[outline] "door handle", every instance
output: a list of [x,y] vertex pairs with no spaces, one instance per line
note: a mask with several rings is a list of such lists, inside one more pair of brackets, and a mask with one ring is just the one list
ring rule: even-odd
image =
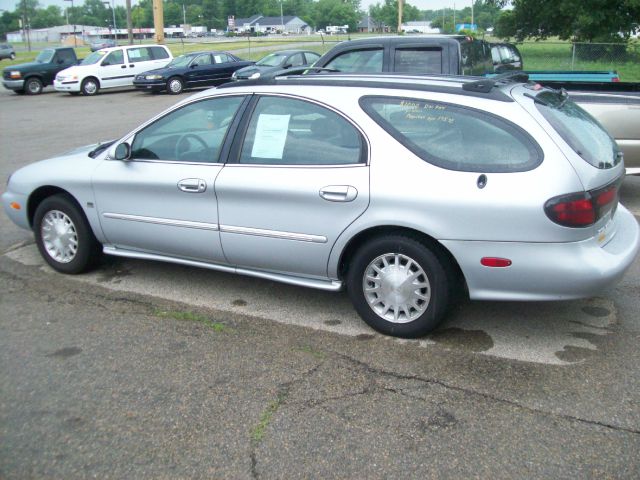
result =
[[179,181],[177,185],[180,190],[187,193],[202,193],[206,191],[207,185],[205,181],[201,179],[193,178],[184,179]]
[[121,68],[124,69],[128,67],[126,65],[122,65]]
[[348,185],[332,185],[324,187],[319,191],[320,197],[328,201],[337,202],[351,202],[357,197],[358,193],[357,189],[355,187]]
[[134,64],[129,64],[129,67],[132,68],[136,65]]

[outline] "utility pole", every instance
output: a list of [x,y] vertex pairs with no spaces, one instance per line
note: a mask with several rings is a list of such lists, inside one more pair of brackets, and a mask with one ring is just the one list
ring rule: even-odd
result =
[[133,43],[132,20],[131,17],[131,0],[126,0],[126,20],[127,24],[128,42],[129,45],[132,45]]
[[24,31],[27,41],[28,50],[30,53],[31,49],[31,46],[29,28],[30,28],[28,15],[27,8],[26,0],[23,0],[23,27]]
[[471,28],[473,31],[474,19],[474,0],[471,0]]
[[398,0],[398,21],[397,32],[398,34],[402,31],[402,27],[403,7],[403,0]]
[[153,12],[155,35],[155,41],[159,44],[163,44],[165,39],[164,34],[164,29],[163,6],[163,0],[153,0]]
[[[74,22],[73,29],[74,43],[74,47],[77,47],[76,28],[76,26]],[[73,2],[75,0],[63,0],[66,2],[71,2],[71,7],[73,11],[73,7],[74,9]],[[66,10],[67,12],[67,25],[69,25],[69,17],[68,6]]]

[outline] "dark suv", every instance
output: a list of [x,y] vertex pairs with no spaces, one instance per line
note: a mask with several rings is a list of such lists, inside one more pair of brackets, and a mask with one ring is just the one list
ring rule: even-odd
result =
[[346,72],[372,73],[387,72],[422,74],[481,75],[493,73],[494,69],[490,43],[464,35],[427,35],[423,36],[393,36],[364,38],[340,43],[322,56],[313,66],[324,67]]

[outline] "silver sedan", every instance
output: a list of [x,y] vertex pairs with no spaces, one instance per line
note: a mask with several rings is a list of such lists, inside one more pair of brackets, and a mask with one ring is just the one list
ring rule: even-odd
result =
[[281,78],[262,82],[243,82],[202,92],[183,101],[114,142],[86,147],[23,168],[12,174],[3,197],[4,210],[17,225],[33,230],[41,255],[56,270],[75,275],[95,265],[101,253],[208,268],[328,290],[346,288],[358,313],[375,329],[394,336],[419,337],[436,327],[446,316],[447,309],[461,292],[480,300],[562,300],[594,295],[621,277],[639,251],[639,227],[633,216],[618,201],[618,190],[625,171],[617,145],[592,117],[558,92],[499,79],[350,75],[339,74]]

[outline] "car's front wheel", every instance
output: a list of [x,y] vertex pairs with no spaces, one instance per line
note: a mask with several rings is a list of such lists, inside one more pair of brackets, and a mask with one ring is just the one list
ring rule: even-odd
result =
[[357,311],[369,326],[385,334],[406,338],[413,338],[425,335],[437,327],[443,320],[449,303],[451,283],[447,273],[446,261],[426,244],[414,237],[398,234],[375,238],[361,247],[352,258],[347,275],[347,289],[352,302]]
[[34,218],[33,227],[37,246],[44,259],[51,267],[60,272],[70,274],[76,274],[88,270],[98,259],[100,255],[100,247],[83,213],[69,197],[63,194],[58,194],[47,198],[37,207]]
[[181,93],[184,89],[184,84],[182,80],[178,77],[171,77],[167,82],[167,89],[168,93],[176,95]]
[[26,80],[25,85],[25,90],[27,94],[32,95],[36,95],[41,93],[43,89],[43,85],[41,79],[35,78],[30,78]]
[[84,80],[81,85],[81,90],[83,95],[87,96],[91,96],[97,94],[100,88],[98,80],[91,77]]

